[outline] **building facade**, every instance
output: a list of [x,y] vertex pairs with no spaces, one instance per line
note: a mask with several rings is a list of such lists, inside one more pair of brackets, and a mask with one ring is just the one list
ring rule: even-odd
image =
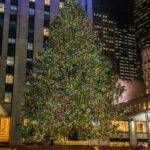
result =
[[137,73],[137,53],[136,48],[135,31],[133,26],[131,25],[121,25],[121,26],[114,20],[110,18],[108,13],[101,12],[97,7],[96,8],[94,11],[94,16],[93,21],[94,27],[98,32],[98,34],[102,44],[102,47],[106,56],[107,59],[111,61],[114,67],[120,78],[121,79],[133,80],[134,79],[139,77]]
[[129,25],[126,25],[119,27],[116,25],[115,30],[115,59],[116,69],[119,75],[120,79],[124,79],[131,80],[136,79],[138,78],[137,69],[137,53],[136,49],[135,32],[134,27]]
[[146,89],[146,94],[150,94],[150,47],[147,48],[142,50],[142,57],[143,71],[143,76],[145,81]]
[[[149,94],[150,94],[149,77],[147,73],[150,71],[146,70],[150,67],[150,63],[149,65],[148,60],[150,60],[150,56],[148,54],[150,51],[150,16],[150,9],[149,4],[150,6],[150,0],[134,0],[134,20],[136,35],[136,39],[137,49],[139,56],[138,55],[138,60],[139,68],[138,66],[139,73],[142,72],[141,76],[143,76],[145,81],[146,89],[146,93]],[[143,69],[143,73],[142,71]]]
[[[23,93],[25,88],[26,80],[28,73],[32,68],[32,62],[34,58],[35,58],[39,51],[43,50],[43,46],[46,46],[49,34],[49,22],[53,20],[54,16],[58,15],[59,9],[63,8],[64,2],[65,1],[53,0],[0,0],[0,103],[7,112],[8,116],[0,119],[0,142],[4,142],[14,144],[21,143],[21,136],[17,125],[20,121],[19,114],[20,116],[20,107],[23,102]],[[79,2],[87,11],[87,15],[90,19],[92,16],[92,0],[80,0]]]
[[[127,106],[130,111],[130,119],[128,120],[116,121],[112,123],[116,124],[120,124],[119,125],[120,132],[118,137],[112,137],[105,143],[114,146],[129,146],[129,145],[133,146],[142,145],[147,147],[149,144],[150,135],[149,132],[150,128],[149,123],[149,111],[150,107],[149,105],[150,97],[141,98],[145,95],[145,88],[143,80],[141,80],[142,77],[140,56],[136,44],[136,40],[135,29],[133,24],[119,24],[116,20],[109,16],[109,12],[105,12],[96,6],[94,9],[94,13],[93,21],[94,27],[98,32],[102,45],[102,47],[105,52],[106,56],[112,63],[114,67],[120,78],[119,82],[124,86],[125,86],[126,90],[121,97],[119,101],[122,107]],[[146,54],[146,63],[148,63],[148,54]],[[136,113],[133,112],[136,110]]]
[[146,96],[138,98],[137,98],[130,101],[126,102],[120,104],[123,110],[127,108],[130,115],[129,119],[130,120],[115,122],[119,124],[119,128],[121,132],[119,137],[114,137],[110,139],[111,144],[117,146],[117,143],[119,143],[119,145],[130,146],[128,145],[135,146],[140,146],[149,147],[150,145],[150,106],[150,96]]
[[109,60],[112,62],[114,62],[115,54],[115,43],[114,45],[115,41],[115,22],[111,19],[110,19],[108,14],[106,13],[100,12],[99,8],[96,8],[94,11],[93,18],[93,22],[95,30],[98,31],[98,35],[100,39],[101,44],[102,42],[102,47],[107,58]]

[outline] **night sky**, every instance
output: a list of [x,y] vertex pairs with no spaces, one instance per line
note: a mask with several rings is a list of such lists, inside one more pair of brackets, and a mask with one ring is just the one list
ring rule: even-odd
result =
[[110,17],[114,19],[121,24],[133,24],[133,0],[93,0],[93,3],[95,7],[99,6],[100,9],[105,12],[108,12]]

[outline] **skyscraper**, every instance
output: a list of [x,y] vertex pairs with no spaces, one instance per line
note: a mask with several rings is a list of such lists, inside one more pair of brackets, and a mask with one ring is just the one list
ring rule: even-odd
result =
[[[59,11],[64,5],[64,1],[54,0],[0,0],[0,61],[0,102],[6,111],[9,116],[0,119],[0,129],[4,128],[0,134],[0,142],[19,143],[21,142],[20,134],[17,125],[20,122],[19,117],[20,111],[20,107],[23,101],[23,92],[25,88],[26,78],[28,71],[32,69],[32,62],[38,52],[42,50],[44,45],[46,46],[49,34],[50,34],[49,29],[49,22],[53,20],[54,16],[58,15]],[[87,15],[90,19],[92,16],[92,0],[80,0],[79,2],[87,11]],[[8,133],[10,129],[10,134]]]
[[135,31],[133,25],[127,24],[120,24],[120,22],[118,23],[114,18],[110,17],[110,16],[109,12],[103,12],[98,6],[94,7],[94,22],[93,20],[94,27],[98,32],[98,34],[102,44],[102,47],[106,56],[112,63],[116,71],[121,79],[133,79],[138,78],[137,71],[137,55],[135,37]]
[[114,62],[114,58],[115,56],[114,57],[115,52],[114,54],[115,46],[114,48],[115,44],[114,45],[115,41],[115,22],[111,19],[109,17],[108,13],[101,12],[99,9],[99,8],[95,9],[94,10],[94,15],[93,19],[94,27],[98,32],[98,35],[100,39],[102,44],[102,48],[104,51],[107,58],[108,59],[112,62]]
[[136,47],[135,36],[135,32],[134,27],[129,25],[125,25],[121,27],[118,27],[116,24],[115,33],[115,61],[117,73],[118,73],[120,78],[122,79],[126,79],[128,80],[138,78],[137,71],[137,58]]
[[[150,65],[150,54],[149,56],[150,50],[150,16],[150,9],[149,4],[150,6],[150,0],[134,0],[134,19],[136,35],[136,39],[138,54],[139,54],[138,59],[139,57],[138,61],[140,66],[139,65],[139,70],[142,70],[140,69],[143,65],[143,76],[145,81],[146,89],[146,93],[149,94],[150,94],[150,69],[149,71]],[[142,66],[141,64],[142,61]]]
[[150,9],[149,4],[150,6],[150,0],[134,0],[134,19],[136,34],[136,38],[137,44],[140,49],[141,50],[146,49],[144,48],[150,47],[150,17],[149,19],[150,13]]

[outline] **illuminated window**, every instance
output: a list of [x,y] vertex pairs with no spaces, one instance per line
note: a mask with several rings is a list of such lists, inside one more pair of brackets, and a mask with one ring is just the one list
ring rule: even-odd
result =
[[112,124],[116,126],[118,126],[118,130],[120,130],[122,132],[129,132],[129,126],[128,121],[112,121]]
[[18,7],[16,6],[10,6],[10,10],[13,11],[17,11]]
[[10,92],[5,92],[4,102],[9,103],[12,101],[12,93]]
[[110,142],[110,146],[130,146],[129,142]]
[[150,108],[150,101],[148,101],[148,108]]
[[28,43],[28,50],[33,50],[33,43]]
[[30,15],[34,15],[35,13],[35,9],[29,8],[29,13]]
[[13,38],[9,38],[8,40],[8,44],[9,43],[15,44],[16,40]]
[[146,133],[147,131],[147,129],[146,122],[136,122],[136,132],[141,133]]
[[147,88],[146,93],[147,94],[149,94],[149,90]]
[[143,105],[143,109],[144,109],[148,108],[146,107],[146,103],[144,101]]
[[30,2],[35,2],[35,0],[30,0]]
[[44,36],[49,36],[49,29],[44,29]]
[[137,146],[139,146],[148,147],[148,143],[146,142],[137,142]]
[[148,86],[148,81],[146,81],[146,86]]
[[45,5],[50,5],[50,0],[45,0]]
[[64,7],[64,3],[63,2],[59,2],[59,9],[63,9]]
[[6,144],[9,140],[9,134],[10,122],[10,118],[0,118],[0,142],[6,142]]
[[14,64],[14,57],[7,57],[7,65],[13,66]]
[[5,83],[10,84],[14,83],[13,82],[13,75],[6,75]]
[[5,8],[4,4],[0,4],[0,12],[2,12],[3,13]]

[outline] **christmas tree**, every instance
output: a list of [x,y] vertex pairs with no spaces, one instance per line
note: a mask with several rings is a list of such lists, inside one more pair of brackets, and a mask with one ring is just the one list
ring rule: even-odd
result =
[[21,110],[21,117],[27,121],[21,127],[22,134],[26,142],[42,142],[46,137],[46,140],[59,140],[57,139],[72,137],[71,134],[75,133],[75,139],[78,139],[77,135],[86,139],[103,139],[113,134],[115,130],[115,126],[113,126],[111,121],[119,119],[122,115],[120,114],[119,109],[114,107],[114,101],[118,99],[123,90],[121,86],[114,86],[118,78],[112,69],[111,63],[107,61],[103,53],[99,40],[98,40],[96,31],[91,27],[90,22],[86,17],[86,15],[82,8],[73,0],[67,0],[65,7],[61,10],[59,14],[50,25],[50,29],[49,48],[39,54],[33,65],[33,70],[29,76],[27,90],[25,93],[25,101]]

